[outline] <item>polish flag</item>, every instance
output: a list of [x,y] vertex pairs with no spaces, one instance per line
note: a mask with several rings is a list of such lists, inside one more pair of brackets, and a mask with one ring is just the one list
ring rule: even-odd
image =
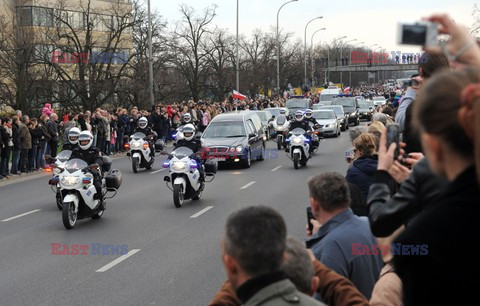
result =
[[242,94],[235,90],[233,90],[233,98],[236,99],[243,100],[247,97],[246,96]]

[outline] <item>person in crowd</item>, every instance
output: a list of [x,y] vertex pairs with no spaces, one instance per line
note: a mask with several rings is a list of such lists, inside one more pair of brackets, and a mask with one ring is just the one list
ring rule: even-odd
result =
[[30,132],[28,127],[30,120],[28,116],[25,115],[21,117],[19,124],[19,128],[20,148],[21,152],[20,153],[20,161],[19,170],[23,173],[27,173],[29,168],[28,157],[28,153],[31,148],[32,150],[32,140]]
[[0,128],[1,138],[2,136],[4,146],[1,151],[0,168],[0,173],[3,177],[10,178],[10,172],[9,163],[13,146],[12,135],[11,120],[8,116],[2,117],[2,124]]
[[414,78],[419,84],[408,88],[402,102],[398,108],[394,121],[400,125],[400,130],[403,135],[403,141],[408,145],[405,149],[406,153],[415,152],[421,152],[422,150],[420,143],[420,140],[417,133],[411,128],[411,114],[416,96],[417,90],[420,89],[421,84],[427,80],[435,73],[449,67],[449,63],[447,57],[443,54],[438,55],[429,53],[423,53],[419,61],[418,67],[419,77]]
[[18,116],[13,116],[12,119],[12,139],[13,143],[12,152],[12,163],[11,174],[16,175],[20,175],[19,162],[20,161],[21,145],[20,133],[19,120]]
[[353,127],[349,129],[349,138],[352,145],[353,147],[354,140],[362,134],[367,132],[367,128],[368,127],[359,125],[360,126]]
[[369,188],[373,181],[373,177],[377,168],[378,158],[376,154],[375,137],[367,133],[362,134],[354,140],[354,159],[351,167],[347,170],[346,179],[349,183],[354,184],[359,187],[365,199],[367,198]]
[[[289,236],[286,243],[285,257],[281,269],[295,286],[301,292],[311,296],[317,293],[321,296],[322,300],[329,305],[368,305],[368,301],[365,298],[351,282],[338,274],[321,263],[313,257],[301,242]],[[238,298],[234,289],[228,279],[208,306],[222,306],[220,305],[240,306],[241,302]]]
[[46,165],[45,158],[44,158],[47,151],[47,147],[50,139],[51,137],[47,127],[48,116],[46,114],[42,114],[38,122],[38,127],[41,131],[41,135],[39,139],[39,150],[37,156],[37,164],[39,168],[45,168]]
[[341,275],[349,279],[367,299],[370,299],[373,288],[379,276],[383,263],[380,255],[365,255],[354,253],[353,244],[362,246],[366,245],[371,246],[376,244],[375,238],[370,231],[368,220],[355,216],[350,208],[350,193],[347,181],[340,174],[327,172],[309,179],[308,183],[310,196],[310,206],[315,219],[310,220],[313,225],[313,232],[306,232],[311,237],[307,242],[307,247],[311,248],[316,258],[321,262]]
[[106,145],[107,125],[107,121],[105,117],[101,114],[103,113],[101,109],[97,109],[95,115],[95,125],[97,129],[97,136],[96,147],[103,153],[107,152],[106,151]]
[[376,122],[380,122],[381,123],[385,126],[387,123],[387,119],[388,119],[386,114],[382,112],[377,112],[372,115],[372,123]]
[[31,171],[37,171],[41,168],[37,161],[38,161],[38,159],[40,139],[42,136],[42,130],[38,126],[38,122],[36,118],[32,118],[28,126],[31,137],[32,143],[32,148],[29,150],[28,155],[28,169]]
[[368,133],[374,136],[375,140],[375,146],[378,151],[379,145],[379,143],[382,131],[385,130],[385,125],[379,121],[375,121],[368,126],[367,133]]
[[124,116],[124,111],[122,108],[118,108],[120,109],[117,109],[117,126],[115,146],[115,151],[118,152],[123,152],[124,150],[124,140],[126,125],[127,120],[123,120],[121,116]]
[[54,113],[54,109],[52,108],[50,103],[45,103],[45,104],[42,110],[42,115],[45,115],[49,117]]
[[325,305],[298,290],[281,269],[286,249],[286,225],[281,215],[271,208],[262,206],[244,208],[230,215],[227,220],[224,240],[222,242],[222,258],[228,278],[242,304],[250,305]]
[[57,153],[58,144],[59,140],[58,123],[57,124],[58,117],[56,113],[51,113],[50,118],[47,123],[47,129],[50,135],[50,139],[48,143],[49,149],[50,147],[50,152],[49,152],[51,157],[56,157]]
[[8,147],[8,135],[3,123],[4,119],[0,117],[0,154],[1,159],[0,168],[0,179],[2,179],[8,175],[4,169],[3,166],[3,152],[6,147]]
[[[476,256],[474,252],[460,252],[457,248],[445,247],[455,245],[464,246],[478,239],[477,217],[480,213],[478,202],[480,197],[480,189],[477,179],[474,158],[474,144],[463,128],[464,123],[460,121],[459,111],[462,103],[462,92],[480,81],[480,70],[471,68],[457,71],[446,71],[433,75],[421,90],[413,109],[413,127],[420,131],[420,137],[428,163],[436,175],[446,178],[450,183],[433,208],[423,211],[394,242],[402,245],[427,246],[428,256],[414,256],[403,253],[394,255],[394,266],[404,285],[404,305],[423,304],[448,304],[467,305],[476,297],[476,281],[470,276],[479,271],[477,266],[472,267],[471,263],[475,262]],[[475,95],[463,99],[474,99]]]
[[78,116],[78,127],[79,127],[81,131],[88,130],[85,117],[85,114],[81,113],[79,113]]

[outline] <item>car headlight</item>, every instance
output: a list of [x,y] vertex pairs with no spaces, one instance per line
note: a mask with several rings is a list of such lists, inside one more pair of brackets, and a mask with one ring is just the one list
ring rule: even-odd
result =
[[184,170],[186,169],[188,165],[187,162],[181,161],[176,161],[171,164],[172,169],[179,171]]
[[302,141],[301,137],[295,137],[292,139],[292,143],[295,144],[300,144]]
[[131,149],[141,149],[142,145],[139,141],[132,141],[130,145]]
[[73,186],[77,185],[80,181],[80,178],[76,176],[64,176],[61,181],[61,184],[65,186]]
[[241,145],[236,147],[236,151],[240,153],[241,151],[242,153],[243,147]]

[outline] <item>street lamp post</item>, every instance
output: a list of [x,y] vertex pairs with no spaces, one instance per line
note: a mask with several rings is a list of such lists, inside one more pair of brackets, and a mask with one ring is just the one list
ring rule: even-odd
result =
[[277,80],[277,93],[280,93],[280,51],[279,32],[279,14],[281,9],[286,5],[292,2],[296,2],[299,0],[292,0],[283,4],[279,9],[277,13],[277,20],[276,35],[277,55],[277,76],[276,74]]
[[[370,52],[371,48],[378,45],[379,44],[374,44],[370,46],[369,45],[367,50],[368,54],[368,59],[370,60],[370,64],[371,62],[370,56],[371,58]],[[370,79],[369,74],[368,76],[368,82]],[[367,72],[368,74],[370,73],[368,72]],[[373,54],[373,51],[372,52]],[[374,80],[375,82],[375,79]]]
[[[330,65],[329,56],[330,46],[328,46],[327,55],[327,70],[325,76],[325,83],[327,83],[327,78],[329,81],[329,69]],[[333,40],[332,43],[332,44],[338,40],[340,40],[345,38],[348,36],[344,36]]]
[[[351,75],[351,70],[349,73],[349,86],[352,86]],[[352,50],[350,53],[350,60],[349,64],[351,67],[352,63]],[[360,45],[364,44],[364,42],[360,42],[360,43],[355,44],[352,46]]]
[[307,75],[307,41],[306,43],[307,35],[307,28],[309,24],[315,20],[324,18],[322,17],[324,16],[320,16],[312,19],[308,22],[307,23],[305,27],[304,38],[304,86],[306,86],[308,82]]
[[148,39],[148,53],[149,75],[148,85],[149,97],[149,101],[151,106],[155,105],[154,104],[153,82],[153,67],[152,46],[152,30],[151,9],[151,2],[152,1],[148,0],[148,29],[147,33]]
[[314,73],[315,67],[314,67],[313,50],[313,39],[316,33],[317,33],[323,30],[326,30],[326,28],[321,28],[313,33],[311,37],[311,54],[312,72],[312,87],[315,88],[315,82]]
[[[349,43],[350,42],[357,41],[357,39],[353,39],[351,40],[350,40],[342,44],[341,45],[340,52],[341,50],[341,61],[343,58],[343,46]],[[339,83],[343,84],[343,73],[342,71],[340,72],[341,82]]]
[[236,89],[239,93],[240,90],[239,89],[239,0],[237,0],[237,7],[236,26]]

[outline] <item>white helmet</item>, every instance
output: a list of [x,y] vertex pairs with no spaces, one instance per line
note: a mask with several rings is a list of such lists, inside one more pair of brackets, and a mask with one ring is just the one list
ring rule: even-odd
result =
[[307,109],[305,112],[305,116],[308,120],[309,119],[312,117],[313,113],[311,109]]
[[280,113],[279,111],[280,115],[286,115],[286,110],[282,108],[281,110],[280,108]]
[[183,127],[182,132],[185,140],[190,141],[194,138],[195,134],[195,127],[192,125],[194,124],[187,124]]
[[146,117],[141,117],[138,121],[138,127],[142,129],[146,128],[148,124],[148,121]]
[[83,150],[87,150],[92,146],[93,142],[93,136],[90,131],[83,131],[79,134],[78,139],[78,143],[79,147]]
[[304,115],[302,111],[301,110],[297,110],[299,111],[296,111],[295,115],[295,119],[297,122],[301,122],[304,118]]
[[78,143],[78,138],[81,132],[81,130],[80,129],[76,127],[73,127],[69,130],[68,135],[68,141],[72,144],[74,145]]
[[190,113],[185,113],[183,116],[183,121],[187,123],[189,123],[191,121],[191,117]]

